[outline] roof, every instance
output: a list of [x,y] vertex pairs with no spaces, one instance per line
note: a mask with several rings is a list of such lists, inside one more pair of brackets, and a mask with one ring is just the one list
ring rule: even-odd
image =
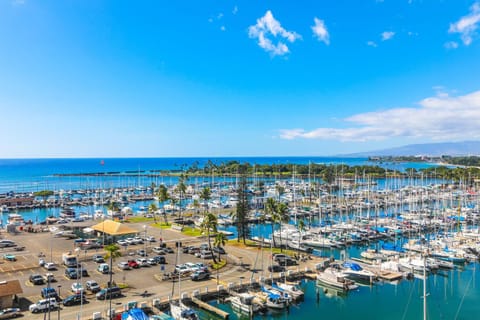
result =
[[23,293],[19,280],[12,280],[10,281],[1,281],[0,284],[0,298],[17,294]]
[[134,234],[140,232],[137,230],[129,227],[124,224],[114,221],[110,220],[106,220],[104,221],[91,227],[94,230],[113,236],[130,234]]

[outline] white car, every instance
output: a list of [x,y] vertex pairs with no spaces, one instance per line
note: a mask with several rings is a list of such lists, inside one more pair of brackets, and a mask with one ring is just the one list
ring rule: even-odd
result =
[[91,292],[95,293],[101,290],[101,289],[98,283],[94,280],[90,280],[86,282],[86,289],[91,291]]
[[56,270],[57,268],[56,264],[52,262],[46,262],[44,265],[44,267],[45,269],[50,271],[51,270]]
[[118,240],[117,243],[118,245],[123,246],[129,245],[129,243],[125,240]]
[[83,285],[80,283],[76,282],[72,284],[71,289],[74,294],[82,294],[84,291]]
[[155,237],[151,236],[148,236],[146,239],[146,241],[151,242],[156,242],[156,241]]
[[158,254],[162,254],[163,253],[164,255],[164,251],[163,248],[159,247],[154,247],[153,246],[152,251]]
[[182,265],[185,266],[189,271],[193,272],[199,269],[199,266],[195,263],[187,262]]
[[157,264],[157,260],[153,258],[148,258],[150,259],[147,259],[148,264],[151,265],[155,265]]
[[57,304],[56,298],[47,298],[49,299],[44,299],[40,300],[36,303],[30,305],[29,307],[29,311],[33,313],[35,313],[48,310],[49,309],[54,309],[59,307],[58,302]]
[[117,265],[119,269],[124,270],[129,270],[130,268],[129,264],[127,263],[129,262],[121,261],[123,262],[119,262]]
[[150,266],[150,265],[147,260],[148,259],[143,258],[140,258],[136,259],[136,261],[140,267],[146,267]]

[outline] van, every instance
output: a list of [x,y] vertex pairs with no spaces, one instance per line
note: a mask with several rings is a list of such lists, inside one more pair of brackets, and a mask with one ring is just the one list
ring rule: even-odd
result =
[[106,288],[99,291],[96,295],[96,299],[99,300],[103,300],[117,297],[121,296],[121,291],[119,287],[109,287],[111,288]]
[[97,270],[98,271],[102,273],[103,274],[108,274],[109,272],[109,265],[105,263],[100,263],[102,264],[98,265]]

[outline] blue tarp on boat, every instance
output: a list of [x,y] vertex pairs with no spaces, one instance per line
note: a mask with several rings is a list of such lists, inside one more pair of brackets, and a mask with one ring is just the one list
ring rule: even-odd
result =
[[344,262],[342,265],[343,267],[348,268],[355,271],[361,271],[362,269],[362,268],[359,264],[352,262]]
[[122,313],[122,320],[149,320],[149,318],[141,309],[137,308],[134,308],[130,310]]

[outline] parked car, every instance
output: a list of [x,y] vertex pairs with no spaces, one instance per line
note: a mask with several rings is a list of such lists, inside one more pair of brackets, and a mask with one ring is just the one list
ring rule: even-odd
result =
[[66,268],[64,274],[65,272],[65,276],[70,279],[77,279],[79,275],[76,268]]
[[88,280],[85,285],[86,289],[92,292],[93,293],[95,293],[101,290],[101,289],[98,283],[94,280]]
[[272,265],[268,266],[268,271],[271,272],[283,272],[285,271],[285,267],[280,265]]
[[156,256],[151,259],[155,259],[158,265],[159,264],[166,264],[166,260],[164,256]]
[[296,260],[295,260],[291,258],[285,257],[286,258],[276,260],[279,265],[282,266],[288,266],[295,265],[297,264]]
[[55,289],[56,288],[49,287],[45,287],[47,288],[42,288],[41,293],[41,297],[44,298],[56,298],[58,301],[59,299],[59,298],[58,294]]
[[19,308],[5,308],[7,309],[0,310],[0,319],[10,319],[14,318],[19,317],[22,315]]
[[124,262],[119,262],[117,265],[119,269],[124,270],[128,270],[132,268],[130,267],[128,262],[122,261]]
[[55,270],[57,269],[57,265],[55,263],[51,262],[46,262],[43,266],[45,269],[50,271],[51,270]]
[[105,261],[103,255],[99,254],[95,254],[92,259],[93,259],[94,262],[99,263],[104,263]]
[[154,247],[153,246],[152,251],[158,254],[165,254],[165,252],[164,248],[160,247]]
[[30,275],[29,280],[32,284],[37,285],[41,285],[45,283],[43,276],[39,274],[32,274],[34,275]]
[[83,294],[73,294],[75,295],[71,295],[64,299],[62,303],[63,303],[64,306],[70,306],[85,303],[87,302],[86,296]]
[[156,241],[155,237],[151,236],[148,236],[146,239],[146,241],[151,242],[156,242]]
[[121,246],[126,246],[130,244],[125,240],[119,240],[118,239],[117,244]]
[[147,252],[143,249],[139,249],[141,250],[137,250],[137,255],[142,256],[140,257],[144,257],[147,256]]
[[150,258],[148,259],[147,260],[148,264],[153,266],[154,265],[158,264],[157,263],[157,260],[154,258]]
[[147,263],[147,259],[143,258],[140,258],[136,259],[137,264],[141,267],[146,267],[150,266],[148,262]]
[[128,260],[128,264],[130,267],[135,269],[140,267],[140,265],[134,260]]
[[183,265],[176,265],[175,268],[174,272],[181,275],[186,274],[191,272],[191,271],[187,266]]
[[46,273],[44,277],[45,282],[51,282],[49,283],[55,282],[57,281],[55,277],[54,278],[54,274],[50,273]]
[[53,309],[58,308],[59,306],[55,298],[47,298],[49,299],[44,299],[40,300],[36,303],[30,305],[29,307],[29,311],[33,313],[42,312],[44,312]]
[[210,272],[205,270],[198,270],[191,274],[191,279],[192,281],[196,281],[208,279],[210,278]]
[[205,250],[200,253],[200,258],[203,259],[213,259],[213,255],[211,251]]
[[78,282],[74,282],[71,287],[71,291],[75,294],[83,294],[84,292],[84,288],[82,284]]
[[188,253],[190,249],[194,247],[195,246],[185,246],[187,247],[183,247],[182,250],[183,253]]
[[167,253],[174,253],[174,250],[172,248],[168,247],[164,247],[164,251]]
[[109,265],[106,263],[100,263],[102,264],[98,265],[97,270],[98,271],[103,274],[108,274],[110,270]]
[[101,300],[103,300],[117,297],[121,296],[121,291],[119,287],[109,287],[111,288],[106,288],[99,291],[96,295],[96,299]]

